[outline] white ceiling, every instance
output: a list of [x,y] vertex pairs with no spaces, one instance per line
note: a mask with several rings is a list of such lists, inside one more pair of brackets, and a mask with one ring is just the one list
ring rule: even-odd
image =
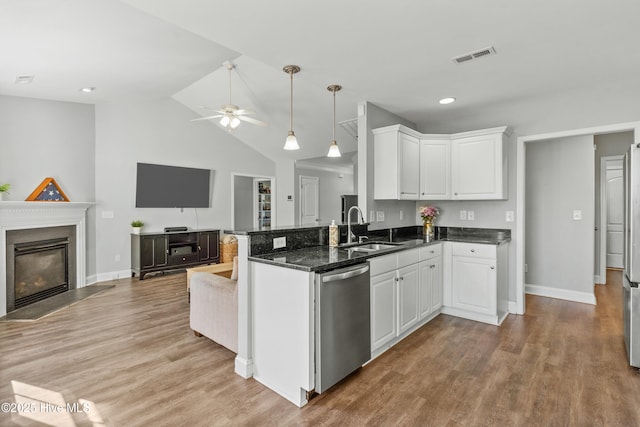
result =
[[[83,102],[104,102],[172,96],[199,114],[198,104],[217,108],[227,102],[227,74],[221,63],[229,58],[239,65],[232,84],[234,104],[256,110],[256,118],[269,122],[267,129],[243,123],[233,135],[272,158],[283,155],[298,159],[323,156],[331,139],[332,99],[325,86],[337,83],[345,88],[337,94],[337,121],[355,118],[357,101],[370,101],[417,124],[420,131],[428,132],[440,123],[453,123],[483,109],[510,108],[513,101],[601,88],[604,92],[613,83],[631,82],[638,87],[640,63],[636,42],[640,39],[640,3],[636,0],[531,2],[507,0],[410,1],[330,0],[319,2],[285,0],[224,2],[205,0],[1,0],[0,5],[0,94]],[[294,77],[294,129],[303,149],[287,154],[281,150],[289,125],[289,77],[281,69],[286,64],[298,64],[303,70]],[[498,54],[457,66],[450,58],[492,45]],[[338,127],[337,138],[343,151],[355,151],[355,141]],[[14,85],[16,75],[36,74],[32,85]],[[457,103],[441,107],[436,101],[445,96],[457,97]],[[96,92],[87,96],[77,91],[82,86],[97,86]],[[509,124],[498,118],[491,125]],[[205,122],[193,126],[216,126]]]

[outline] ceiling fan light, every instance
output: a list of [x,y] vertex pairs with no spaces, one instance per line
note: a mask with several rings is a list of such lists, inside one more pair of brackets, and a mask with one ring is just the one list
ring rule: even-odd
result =
[[239,126],[240,122],[240,120],[236,117],[234,116],[230,121],[229,126],[230,124],[231,129],[235,129]]
[[293,131],[289,131],[288,135],[285,141],[284,150],[296,150],[300,149],[299,145],[298,144],[297,139]]
[[220,122],[219,122],[221,126],[226,127],[230,124],[230,118],[225,114],[220,120]]
[[341,154],[338,146],[336,141],[334,139],[331,143],[327,157],[341,157]]

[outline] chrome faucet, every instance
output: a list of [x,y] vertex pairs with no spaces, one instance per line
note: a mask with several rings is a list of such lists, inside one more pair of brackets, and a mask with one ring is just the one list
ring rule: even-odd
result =
[[[352,238],[351,223],[351,212],[354,208],[355,209],[359,212],[360,216],[359,220],[358,219],[358,224],[364,224],[364,220],[362,212],[360,208],[356,205],[353,206],[348,209],[347,220],[348,229],[347,234],[347,244],[351,244],[353,242]],[[361,223],[360,220],[361,220],[363,221]]]

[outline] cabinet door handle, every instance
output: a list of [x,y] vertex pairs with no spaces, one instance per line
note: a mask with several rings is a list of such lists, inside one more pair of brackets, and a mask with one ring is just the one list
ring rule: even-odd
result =
[[400,280],[403,281],[404,279],[404,277],[400,277]]
[[182,259],[183,262],[187,260],[186,259],[184,256]]
[[471,249],[471,252],[474,253],[475,253],[475,249]]
[[198,246],[198,251],[201,251],[202,250],[201,246]]
[[166,250],[166,254],[169,254],[169,250],[167,248]]
[[495,266],[491,266],[490,269],[494,270],[495,268]]
[[435,268],[435,265],[430,265],[430,268]]
[[395,279],[394,277],[394,281],[396,282],[399,282],[400,279],[396,277]]

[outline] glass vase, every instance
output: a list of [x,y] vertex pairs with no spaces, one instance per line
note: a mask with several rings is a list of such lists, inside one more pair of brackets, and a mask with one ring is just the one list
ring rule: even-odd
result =
[[428,242],[433,241],[435,238],[435,228],[433,222],[433,220],[425,220],[423,226],[423,235],[424,239]]

